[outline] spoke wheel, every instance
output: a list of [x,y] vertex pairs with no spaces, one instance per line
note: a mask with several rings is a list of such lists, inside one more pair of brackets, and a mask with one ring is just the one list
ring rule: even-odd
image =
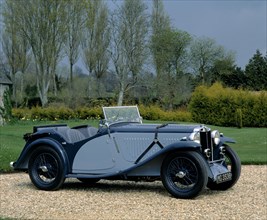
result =
[[31,180],[36,187],[43,190],[55,190],[59,188],[63,183],[65,179],[65,175],[64,177],[65,172],[62,160],[61,158],[55,150],[51,148],[47,147],[38,147],[33,153],[29,161],[29,175]]
[[190,199],[198,195],[203,189],[206,186],[208,178],[204,160],[201,155],[195,152],[178,152],[167,156],[162,165],[161,172],[162,181],[164,186],[169,193],[175,197],[178,198]]
[[226,190],[232,187],[238,180],[240,176],[241,172],[241,164],[240,160],[238,156],[234,150],[228,146],[225,146],[225,159],[224,166],[227,167],[228,170],[231,171],[232,175],[232,180],[225,182],[217,184],[217,183],[212,181],[211,179],[206,186],[212,190]]

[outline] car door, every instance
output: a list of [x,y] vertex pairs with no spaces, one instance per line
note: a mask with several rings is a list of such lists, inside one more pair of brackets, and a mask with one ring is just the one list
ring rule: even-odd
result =
[[110,136],[108,135],[104,135],[99,137],[98,137],[91,140],[85,143],[79,150],[75,156],[73,163],[73,168],[72,166],[73,173],[100,173],[104,174],[104,173],[108,172],[114,168],[116,163],[114,154],[116,153],[114,142]]

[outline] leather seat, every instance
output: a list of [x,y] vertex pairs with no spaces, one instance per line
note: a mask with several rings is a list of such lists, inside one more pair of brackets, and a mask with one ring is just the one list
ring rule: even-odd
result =
[[80,141],[86,138],[79,130],[73,129],[68,129],[66,133],[68,138],[70,141],[72,143]]

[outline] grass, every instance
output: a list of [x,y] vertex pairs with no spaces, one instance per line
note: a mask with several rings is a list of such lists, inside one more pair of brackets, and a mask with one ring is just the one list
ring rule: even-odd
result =
[[235,144],[231,144],[231,147],[236,151],[239,156],[241,160],[242,164],[267,164],[267,128],[243,128],[241,129],[237,128],[221,127],[209,126],[213,129],[216,129],[223,133],[224,133],[225,136],[233,138],[236,142]]
[[[14,124],[10,124],[0,127],[0,172],[9,172],[12,170],[9,166],[10,161],[16,161],[19,155],[23,148],[25,143],[23,139],[23,134],[27,133],[32,132],[32,127],[36,125],[51,124],[67,123],[70,127],[85,124],[89,124],[98,127],[98,121],[78,120],[72,120],[70,121],[45,121],[33,122],[21,121]],[[213,129],[216,129],[223,133],[226,136],[233,138],[238,143],[234,144],[231,144],[231,146],[238,154],[241,160],[242,164],[267,164],[267,128],[244,128],[240,129],[236,128],[223,127],[209,126]],[[160,121],[155,123],[161,123]]]

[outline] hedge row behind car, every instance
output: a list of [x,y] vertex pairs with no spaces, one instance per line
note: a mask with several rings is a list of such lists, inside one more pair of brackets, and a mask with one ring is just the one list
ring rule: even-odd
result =
[[196,122],[221,126],[225,126],[250,127],[267,127],[267,92],[262,91],[260,92],[255,92],[240,90],[236,90],[229,88],[224,88],[220,83],[216,83],[210,87],[203,86],[197,87],[192,95],[189,107],[193,120]]
[[[96,119],[98,120],[104,117],[103,116],[102,109],[99,107],[90,108],[86,107],[80,108],[74,110],[67,107],[50,107],[44,108],[36,107],[31,109],[23,108],[24,109],[14,108],[12,111],[12,115],[15,119],[22,120],[53,120],[51,121],[74,119],[81,119],[85,120],[92,119]],[[140,113],[145,120],[150,120],[173,121],[181,121],[188,122],[192,121],[190,112],[178,110],[174,111],[165,111],[160,108],[156,106],[146,107],[142,105],[138,108],[140,108]]]

